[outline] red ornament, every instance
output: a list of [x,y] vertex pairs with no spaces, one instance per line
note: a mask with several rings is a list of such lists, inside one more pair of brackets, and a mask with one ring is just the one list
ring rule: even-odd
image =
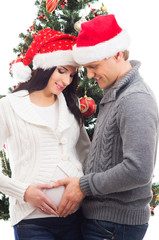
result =
[[52,13],[56,8],[58,4],[58,0],[47,0],[46,3],[46,10],[50,13]]
[[39,19],[44,19],[44,14],[41,14],[39,17]]
[[31,32],[32,31],[34,30],[34,26],[32,25],[30,28]]
[[47,16],[43,15],[45,14],[42,14],[37,18],[38,20],[38,18],[43,20],[48,18],[47,17]]
[[34,38],[35,38],[37,34],[35,33],[31,36]]
[[94,114],[96,110],[96,104],[92,98],[90,97],[85,96],[81,98],[80,99],[80,107],[83,117],[88,117]]

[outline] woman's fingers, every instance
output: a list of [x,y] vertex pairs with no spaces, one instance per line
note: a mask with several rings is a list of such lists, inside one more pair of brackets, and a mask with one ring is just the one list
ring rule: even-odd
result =
[[[46,202],[48,203],[44,202],[40,210],[44,212],[43,213],[49,214],[50,215],[54,215],[58,217],[59,216],[57,212],[57,207],[53,204],[51,203],[51,207],[50,204],[48,204],[49,201]],[[52,206],[53,205],[53,208]]]

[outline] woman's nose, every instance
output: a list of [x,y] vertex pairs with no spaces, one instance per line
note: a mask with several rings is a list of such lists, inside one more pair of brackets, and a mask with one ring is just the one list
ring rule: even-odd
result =
[[65,78],[63,82],[64,82],[65,86],[68,86],[72,81],[72,77],[71,79],[70,75],[66,76],[65,77]]

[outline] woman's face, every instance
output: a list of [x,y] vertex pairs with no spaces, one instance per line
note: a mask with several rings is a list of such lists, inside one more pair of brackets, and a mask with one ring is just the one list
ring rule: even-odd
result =
[[74,76],[77,72],[77,67],[73,67],[73,66],[68,65],[66,66],[57,66],[55,70],[51,76],[45,89],[48,93],[48,94],[52,94],[59,95],[72,81]]

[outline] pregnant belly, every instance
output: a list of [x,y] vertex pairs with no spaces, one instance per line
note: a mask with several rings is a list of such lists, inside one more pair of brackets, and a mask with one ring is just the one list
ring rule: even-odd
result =
[[61,187],[50,189],[48,189],[44,190],[44,192],[49,199],[58,207],[60,203],[62,196],[65,190],[65,187],[63,186],[59,186]]

